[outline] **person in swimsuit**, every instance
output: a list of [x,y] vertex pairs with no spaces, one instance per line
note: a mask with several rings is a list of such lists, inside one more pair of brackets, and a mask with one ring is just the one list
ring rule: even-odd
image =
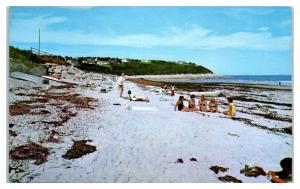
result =
[[170,95],[173,96],[175,95],[175,87],[173,86],[172,85]]
[[178,107],[178,111],[188,112],[189,111],[188,108],[185,107],[183,101],[184,101],[184,97],[182,96],[180,96],[175,105],[174,110],[175,112]]
[[189,103],[188,101],[188,105],[189,111],[200,111],[198,110],[200,109],[196,108],[195,101],[195,95],[191,95],[190,98]]
[[268,175],[273,183],[283,183],[292,182],[292,158],[287,157],[283,159],[282,159],[280,163],[282,170],[278,172],[270,171],[269,170]]
[[128,93],[130,101],[137,101],[150,102],[149,98],[147,97],[136,97],[136,96],[132,94],[131,90],[129,90]]
[[124,90],[124,86],[125,76],[123,72],[122,75],[119,77],[118,82],[120,92],[120,96],[121,98]]
[[211,99],[208,105],[209,109],[208,111],[211,112],[215,112],[213,113],[218,112],[219,114],[218,105],[215,98],[211,98]]
[[199,100],[199,107],[200,111],[205,112],[209,111],[207,109],[207,103],[204,95],[203,94]]
[[163,93],[164,95],[168,95],[168,89],[167,85],[164,85],[163,89]]

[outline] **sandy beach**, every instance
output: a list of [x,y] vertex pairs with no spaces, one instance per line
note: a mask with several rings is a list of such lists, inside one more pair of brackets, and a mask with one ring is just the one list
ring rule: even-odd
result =
[[[154,92],[158,87],[126,81],[124,95],[130,90],[136,95],[149,97],[150,102],[134,102],[124,98],[120,98],[115,76],[108,75],[79,73],[83,76],[78,82],[87,83],[94,80],[100,86],[95,88],[75,85],[63,85],[59,84],[52,86],[40,84],[9,78],[9,103],[10,107],[9,126],[9,150],[18,154],[17,147],[28,144],[32,142],[42,147],[44,151],[42,158],[30,160],[10,157],[9,162],[9,182],[192,182],[209,183],[222,182],[219,177],[229,175],[243,182],[270,182],[265,176],[249,177],[240,172],[246,165],[262,167],[265,171],[274,170],[280,170],[279,161],[285,157],[293,157],[292,114],[292,90],[274,90],[258,88],[254,89],[235,86],[210,86],[215,90],[222,90],[223,96],[217,97],[222,111],[226,109],[225,96],[229,94],[236,97],[237,114],[235,119],[216,113],[190,112],[185,113],[174,111],[174,105],[179,95],[183,95],[187,98],[188,89],[178,89],[174,97],[158,94]],[[67,152],[76,141],[85,140],[88,145],[95,146],[96,150],[74,159],[64,158]],[[228,171],[216,173],[209,168],[216,165],[228,168]],[[67,75],[65,79],[75,80]],[[208,86],[202,90],[212,90]],[[26,105],[21,108],[17,104]]]

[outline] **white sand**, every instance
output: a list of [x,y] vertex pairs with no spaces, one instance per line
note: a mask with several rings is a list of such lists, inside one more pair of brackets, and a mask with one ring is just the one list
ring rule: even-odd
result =
[[[106,103],[105,107],[98,107],[94,110],[81,112],[78,116],[70,119],[64,129],[73,131],[63,138],[64,142],[57,144],[45,144],[52,149],[47,162],[39,166],[29,164],[28,174],[21,178],[20,182],[220,182],[218,176],[231,175],[245,182],[269,182],[266,177],[260,176],[256,178],[246,177],[240,173],[240,169],[244,168],[245,164],[261,166],[265,170],[280,170],[279,161],[286,156],[292,157],[293,151],[293,139],[291,135],[281,134],[276,134],[260,129],[248,126],[241,122],[223,118],[222,114],[205,113],[205,117],[200,113],[186,113],[175,111],[173,105],[179,96],[172,97],[164,96],[162,101],[162,97],[149,91],[144,91],[135,84],[126,81],[125,90],[131,89],[136,95],[147,95],[150,99],[150,103],[138,102],[132,102],[118,97],[118,91],[115,87],[111,93],[101,93],[91,90],[78,90],[82,94],[101,99]],[[67,160],[60,157],[73,145],[72,139],[91,139],[93,144],[97,146],[97,151],[74,160]],[[159,111],[134,111],[126,109],[128,105],[137,106],[155,107]],[[216,174],[208,168],[215,165],[220,165],[229,168],[228,172]],[[182,158],[185,163],[174,163],[178,158]],[[195,162],[189,161],[190,157],[194,157],[199,161]],[[121,103],[121,106],[114,106],[113,103]],[[239,137],[229,135],[228,133],[240,135]]]

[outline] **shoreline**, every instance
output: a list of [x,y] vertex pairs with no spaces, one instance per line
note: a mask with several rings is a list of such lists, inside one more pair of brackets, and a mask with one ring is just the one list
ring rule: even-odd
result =
[[236,83],[208,82],[197,83],[195,82],[182,82],[184,81],[178,82],[172,81],[156,80],[146,79],[142,77],[135,78],[131,78],[129,76],[127,80],[131,81],[137,84],[147,85],[152,86],[156,86],[173,85],[180,89],[182,88],[188,90],[188,86],[193,86],[197,88],[200,87],[216,86],[221,87],[231,87],[233,86],[243,88],[255,88],[260,89],[279,90],[292,91],[292,86],[277,86],[265,84],[261,84],[243,83]]

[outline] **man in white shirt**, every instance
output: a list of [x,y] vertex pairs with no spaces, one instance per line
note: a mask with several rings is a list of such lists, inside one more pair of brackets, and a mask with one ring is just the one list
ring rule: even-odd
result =
[[124,90],[124,86],[125,76],[123,72],[122,75],[119,77],[118,82],[120,92],[120,96],[121,98]]

